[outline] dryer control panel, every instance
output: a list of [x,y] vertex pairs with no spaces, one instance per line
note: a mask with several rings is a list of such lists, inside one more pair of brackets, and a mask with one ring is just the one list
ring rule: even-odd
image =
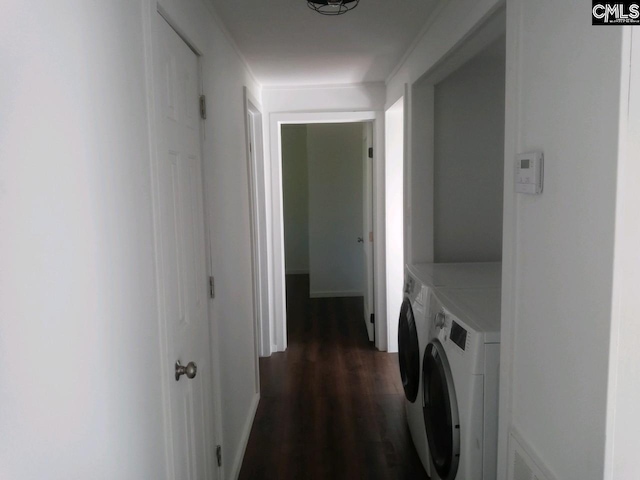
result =
[[453,342],[464,351],[466,349],[467,331],[462,327],[455,321],[452,321],[450,336],[451,341]]

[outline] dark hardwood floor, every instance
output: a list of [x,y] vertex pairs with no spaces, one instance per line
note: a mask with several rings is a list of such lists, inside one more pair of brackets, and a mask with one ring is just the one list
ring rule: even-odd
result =
[[403,390],[399,375],[397,355],[377,351],[368,341],[364,323],[362,298],[309,299],[308,275],[287,276],[288,350],[260,360],[261,397],[239,479],[404,479],[419,480],[428,478],[414,449],[406,422]]

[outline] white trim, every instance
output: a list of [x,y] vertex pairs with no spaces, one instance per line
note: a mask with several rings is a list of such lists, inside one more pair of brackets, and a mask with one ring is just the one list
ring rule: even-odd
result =
[[387,350],[386,305],[386,289],[384,229],[384,146],[384,111],[362,111],[281,112],[272,112],[269,117],[271,195],[265,200],[271,215],[271,225],[270,276],[273,286],[271,292],[273,327],[275,335],[276,351],[285,351],[287,347],[285,275],[284,254],[284,221],[282,199],[282,159],[280,125],[287,124],[374,122],[374,276],[376,327],[376,347],[380,350]]
[[429,30],[433,24],[439,17],[442,11],[448,4],[448,2],[442,0],[438,0],[438,4],[433,9],[424,26],[416,36],[400,60],[395,66],[391,72],[386,78],[384,83],[389,84],[393,78],[400,70],[409,57],[414,51],[419,43]]
[[515,337],[515,320],[517,316],[518,306],[515,293],[519,291],[517,271],[518,263],[518,220],[517,213],[519,198],[515,193],[513,186],[515,154],[520,151],[521,114],[519,101],[522,78],[521,51],[522,45],[521,32],[523,32],[521,2],[514,2],[506,12],[506,65],[505,88],[505,121],[504,144],[505,164],[504,168],[502,262],[500,377],[499,384],[497,480],[507,480],[509,437],[512,426],[513,394],[512,390]]
[[[512,455],[516,450],[520,450],[520,454],[525,454],[529,469],[533,467],[539,471],[534,473],[534,479],[541,479],[541,474],[544,478],[544,480],[554,480],[558,478],[556,475],[552,474],[550,469],[542,459],[539,454],[530,443],[526,441],[518,429],[513,426],[510,431],[508,445],[508,452],[509,461],[508,470],[511,470],[513,466],[513,459]],[[513,478],[510,474],[507,478]],[[513,474],[515,472],[509,472]]]
[[623,399],[633,398],[639,387],[636,373],[639,356],[636,346],[639,330],[636,318],[640,304],[633,300],[637,286],[639,258],[636,253],[640,232],[635,221],[636,187],[640,172],[636,162],[640,148],[640,103],[638,99],[640,74],[640,38],[631,26],[624,26],[622,41],[622,58],[618,142],[618,159],[614,259],[611,314],[611,331],[609,343],[609,364],[605,438],[604,479],[634,478],[637,464],[635,442],[628,441],[636,432],[640,423],[640,416],[632,403]]
[[[406,163],[406,146],[407,132],[406,116],[404,109],[406,102],[405,98],[401,97],[385,111],[385,184],[386,192],[392,193],[393,183],[400,186],[400,195],[389,196],[385,195],[385,230],[387,234],[385,245],[386,250],[387,308],[387,352],[398,352],[397,337],[397,323],[392,321],[397,317],[402,299],[404,268],[406,260],[405,251],[405,237],[404,232],[406,228],[404,215],[405,207],[405,194],[404,189],[406,181],[405,167]],[[401,129],[401,135],[391,136],[397,131],[398,125]]]
[[310,298],[335,298],[356,297],[363,297],[363,291],[316,291],[314,292],[310,292]]
[[[143,38],[145,53],[145,79],[147,95],[147,115],[149,142],[152,201],[152,210],[154,234],[154,260],[156,267],[162,264],[157,260],[160,251],[159,238],[156,234],[158,227],[159,194],[157,177],[158,166],[158,140],[155,100],[155,92],[157,80],[154,73],[155,23],[155,17],[158,13],[156,0],[146,0],[143,6]],[[166,329],[163,325],[164,308],[162,299],[163,291],[162,272],[156,271],[155,283],[158,294],[156,299],[157,305],[159,336],[159,359],[161,366],[161,384],[164,442],[164,461],[168,480],[174,480],[175,476],[173,446],[172,440],[173,436],[170,406],[170,398],[168,378],[169,373],[165,364],[167,339]]]
[[500,6],[492,10],[490,14],[484,17],[482,21],[474,26],[461,40],[420,77],[414,83],[414,85],[424,85],[428,84],[434,86],[439,83],[468,62],[490,45],[495,42],[501,37],[505,35],[506,13],[506,9]]
[[276,120],[277,124],[276,126],[284,124],[307,124],[330,123],[354,123],[371,121],[375,121],[379,112],[367,110],[359,111],[347,111],[338,110],[334,111],[321,111],[299,112],[272,112],[270,116],[271,126]]
[[386,85],[381,81],[373,81],[371,82],[350,83],[330,84],[317,84],[295,85],[263,85],[263,91],[272,91],[295,90],[297,91],[302,90],[315,90],[322,89],[326,90],[331,89],[351,89],[358,88],[379,87],[383,87]]
[[269,339],[269,332],[264,332],[262,328],[262,318],[269,315],[268,303],[269,299],[266,255],[267,251],[265,226],[266,220],[266,215],[261,215],[260,202],[261,191],[260,187],[264,188],[263,161],[262,128],[262,108],[246,86],[243,90],[246,151],[247,158],[248,190],[250,217],[252,273],[252,282],[254,317],[255,371],[255,393],[260,393],[259,357],[271,354],[267,350],[270,342],[265,345],[265,337]]
[[225,477],[237,480],[239,476],[244,458],[250,435],[260,399],[260,394],[255,394],[252,401],[249,411],[242,433],[238,450],[230,471],[230,475]]

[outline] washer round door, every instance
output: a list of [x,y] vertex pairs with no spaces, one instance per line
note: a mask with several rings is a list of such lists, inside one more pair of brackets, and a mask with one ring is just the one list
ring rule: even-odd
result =
[[420,351],[416,326],[413,312],[409,298],[405,297],[401,307],[398,329],[398,347],[400,372],[406,398],[411,402],[415,402],[419,391],[420,373]]
[[444,348],[439,340],[433,339],[425,348],[422,373],[423,377],[423,413],[432,464],[441,480],[451,480],[455,478],[458,469],[460,453],[460,425],[457,401],[450,366]]

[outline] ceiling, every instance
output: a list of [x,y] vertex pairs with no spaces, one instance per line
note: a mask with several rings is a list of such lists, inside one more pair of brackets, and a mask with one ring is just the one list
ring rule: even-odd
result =
[[265,86],[324,85],[384,81],[392,71],[425,25],[429,16],[440,0],[361,0],[355,9],[340,16],[323,16],[308,8],[305,0],[209,0],[258,80]]

